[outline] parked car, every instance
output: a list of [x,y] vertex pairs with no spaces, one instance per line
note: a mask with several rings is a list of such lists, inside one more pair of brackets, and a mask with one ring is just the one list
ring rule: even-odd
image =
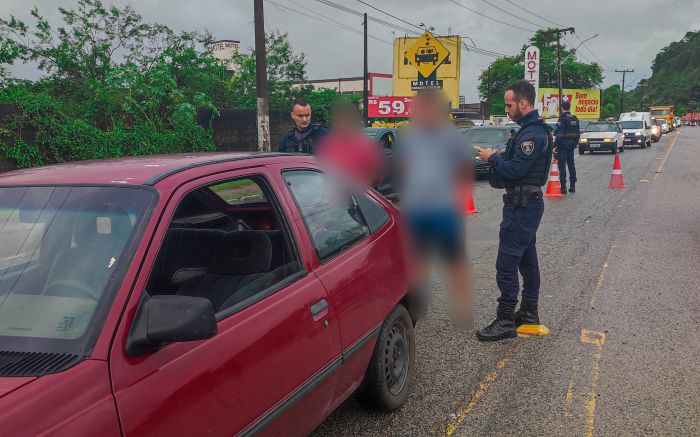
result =
[[397,200],[399,196],[399,188],[395,177],[388,171],[394,168],[393,163],[396,142],[397,128],[390,128],[382,127],[380,128],[365,128],[365,134],[377,142],[381,147],[385,155],[385,167],[387,170],[384,174],[380,182],[377,190],[386,197],[393,200]]
[[[484,148],[491,147],[504,153],[510,130],[515,128],[509,125],[505,126],[488,126],[474,127],[462,133],[466,141],[470,146],[474,147],[478,146]],[[477,154],[474,154],[475,164],[475,174],[478,176],[488,175],[489,170],[489,166],[488,162],[480,160]]]
[[401,406],[415,373],[413,326],[419,314],[408,285],[396,207],[375,192],[351,193],[322,172],[312,156],[220,153],[142,157],[61,165],[0,174],[0,350],[0,428],[6,436],[31,435],[98,436],[141,435],[306,435],[354,391],[361,403],[386,412]]
[[582,155],[586,152],[603,151],[609,151],[614,154],[618,151],[624,153],[623,133],[619,124],[614,121],[605,121],[603,122],[593,122],[588,125],[586,129],[581,135],[579,142],[579,154]]
[[624,138],[624,145],[629,146],[638,146],[641,148],[651,147],[651,117],[649,112],[637,112],[634,111],[620,114],[619,123],[623,130]]

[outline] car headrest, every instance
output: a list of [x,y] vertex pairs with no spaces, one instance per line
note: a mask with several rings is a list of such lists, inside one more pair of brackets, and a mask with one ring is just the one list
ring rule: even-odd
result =
[[270,271],[272,254],[272,245],[269,237],[263,231],[234,231],[226,234],[220,241],[215,250],[209,273],[230,276],[246,275]]
[[77,214],[73,228],[73,239],[76,245],[80,246],[92,244],[102,240],[107,244],[120,241],[124,243],[131,230],[132,225],[127,212],[124,208],[106,205],[99,208],[88,208],[80,210]]

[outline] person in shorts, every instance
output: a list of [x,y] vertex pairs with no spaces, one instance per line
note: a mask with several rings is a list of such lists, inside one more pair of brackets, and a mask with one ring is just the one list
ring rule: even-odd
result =
[[403,129],[398,136],[396,151],[400,188],[400,206],[412,261],[411,269],[414,290],[427,290],[429,286],[431,261],[435,259],[444,262],[447,274],[446,281],[449,293],[451,320],[459,329],[467,329],[471,323],[473,292],[470,263],[467,258],[463,206],[464,187],[471,182],[473,171],[473,151],[449,120],[449,104],[442,90],[429,89],[420,91],[413,102],[411,126]]

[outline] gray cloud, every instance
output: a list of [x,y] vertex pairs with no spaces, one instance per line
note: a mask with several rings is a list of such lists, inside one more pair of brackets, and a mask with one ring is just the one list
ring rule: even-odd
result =
[[[610,71],[616,68],[632,68],[636,71],[628,76],[631,84],[651,74],[649,67],[654,56],[662,47],[681,38],[687,31],[700,29],[700,6],[696,0],[649,1],[594,0],[580,1],[512,0],[539,15],[565,25],[575,27],[579,36],[584,39],[596,33],[601,35],[588,43],[589,48],[606,64],[604,87],[620,82],[620,75]],[[266,28],[288,32],[294,49],[307,54],[309,78],[329,78],[362,75],[362,37],[338,26],[292,12],[284,8],[291,8],[315,17],[321,14],[360,31],[362,27],[360,18],[323,5],[313,0],[274,0],[278,5],[265,1]],[[240,40],[243,48],[253,46],[253,0],[201,0],[197,2],[181,0],[160,1],[146,0],[128,2],[114,0],[104,2],[121,6],[130,4],[140,12],[146,21],[163,23],[175,29],[190,30],[209,30],[216,38]],[[430,2],[415,0],[366,0],[372,4],[412,23],[425,23],[441,34],[454,33],[470,36],[479,47],[511,55],[525,44],[531,33],[491,21],[444,0]],[[493,59],[476,53],[462,52],[461,91],[468,101],[478,101],[477,80],[481,68]],[[387,44],[370,39],[369,56],[370,71],[391,73],[393,48]],[[534,26],[497,10],[482,0],[456,0],[464,5],[497,19],[527,28]],[[30,21],[29,11],[30,5],[26,0],[1,0],[0,13],[4,18],[11,14]],[[55,24],[58,17],[57,4],[67,7],[74,5],[76,1],[35,0],[34,4]],[[370,34],[387,41],[404,34],[370,22]],[[489,0],[495,4],[526,20],[547,25],[542,20],[528,14],[501,0]],[[394,20],[353,0],[334,0],[350,8],[390,21]],[[18,75],[33,78],[38,76],[34,66],[16,66],[13,71]],[[568,35],[566,45],[578,45],[577,37]],[[596,60],[583,46],[578,52],[584,57]]]

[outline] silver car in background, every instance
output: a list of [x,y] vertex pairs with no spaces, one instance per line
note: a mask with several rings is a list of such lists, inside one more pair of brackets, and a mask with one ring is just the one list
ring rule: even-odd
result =
[[624,134],[618,122],[612,121],[603,121],[599,122],[591,122],[582,133],[579,142],[579,154],[582,155],[586,152],[593,152],[604,151],[613,153],[624,152]]

